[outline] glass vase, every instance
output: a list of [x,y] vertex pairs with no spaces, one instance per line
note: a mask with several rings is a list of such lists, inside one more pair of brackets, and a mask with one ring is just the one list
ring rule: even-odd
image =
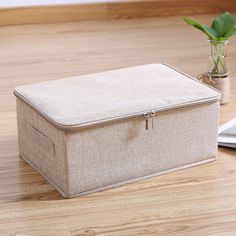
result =
[[214,87],[221,92],[221,104],[225,104],[229,102],[230,98],[230,79],[228,75],[228,73],[226,61],[226,52],[229,41],[228,40],[224,41],[219,41],[209,40],[209,46],[210,44],[209,51],[209,63],[207,75],[206,74],[207,80],[206,78],[207,84],[208,84]]
[[219,41],[209,40],[209,60],[208,75],[212,78],[226,78],[228,75],[227,67],[226,62],[226,54],[227,46],[229,42],[228,40],[224,41]]

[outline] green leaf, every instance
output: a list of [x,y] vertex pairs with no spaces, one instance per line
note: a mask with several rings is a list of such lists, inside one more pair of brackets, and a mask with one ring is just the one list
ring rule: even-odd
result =
[[214,20],[211,27],[215,30],[222,36],[232,28],[236,25],[236,19],[229,13],[227,12],[225,13],[214,19]]
[[235,35],[236,35],[236,28],[232,28],[224,34],[224,38],[228,39],[229,38]]
[[223,34],[224,22],[218,17],[214,19],[212,23],[211,28],[218,32],[222,37],[224,33]]
[[220,37],[220,34],[214,29],[213,28],[206,25],[204,25],[205,29],[213,35],[214,35],[215,39],[216,38]]
[[216,31],[213,29],[205,25],[200,24],[200,23],[195,20],[191,18],[185,17],[183,17],[183,19],[187,24],[191,25],[196,28],[200,30],[206,34],[210,40],[217,40],[218,35],[217,31]]

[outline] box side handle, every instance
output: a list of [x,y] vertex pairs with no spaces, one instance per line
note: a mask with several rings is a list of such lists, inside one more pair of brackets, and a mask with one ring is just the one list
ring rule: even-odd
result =
[[26,120],[25,123],[25,128],[28,137],[32,137],[37,138],[38,141],[42,151],[45,153],[49,154],[53,154],[54,157],[56,154],[55,145],[53,141],[46,135],[41,131],[28,122]]

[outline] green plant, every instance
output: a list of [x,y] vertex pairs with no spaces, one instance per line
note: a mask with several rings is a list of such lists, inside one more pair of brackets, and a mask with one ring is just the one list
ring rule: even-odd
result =
[[216,74],[225,73],[226,75],[227,71],[226,66],[224,60],[225,55],[224,54],[224,45],[228,42],[229,38],[235,35],[236,35],[236,18],[229,13],[227,12],[215,18],[212,22],[211,26],[206,25],[202,24],[195,20],[191,18],[187,17],[183,17],[183,20],[188,24],[196,28],[206,34],[211,43],[212,51],[214,51],[214,54],[212,59],[214,64],[214,66],[211,72],[211,74]]

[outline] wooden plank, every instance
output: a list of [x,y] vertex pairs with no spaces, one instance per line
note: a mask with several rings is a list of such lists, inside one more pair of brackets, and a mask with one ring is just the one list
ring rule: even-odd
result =
[[100,20],[120,19],[124,19],[162,16],[183,15],[199,14],[214,13],[218,13],[226,11],[236,11],[236,2],[233,0],[215,0],[214,2],[210,0],[200,0],[198,1],[192,0],[130,0],[126,1],[105,3],[98,3],[63,5],[31,7],[10,8],[6,9],[0,9],[0,26],[10,25],[44,23],[73,22],[77,21]]
[[92,20],[94,19],[105,20],[105,4],[81,4],[77,5],[53,6],[28,7],[4,9],[0,9],[0,26],[9,25],[34,24],[37,23],[53,23],[64,22],[83,21]]
[[200,0],[196,1],[192,0],[153,0],[151,1],[124,2],[123,4],[115,3],[111,3],[107,4],[107,9],[108,19],[123,19],[149,17],[166,16],[185,15],[200,14],[219,13],[227,11],[236,11],[236,2],[231,0],[215,0],[214,2],[210,0]]

